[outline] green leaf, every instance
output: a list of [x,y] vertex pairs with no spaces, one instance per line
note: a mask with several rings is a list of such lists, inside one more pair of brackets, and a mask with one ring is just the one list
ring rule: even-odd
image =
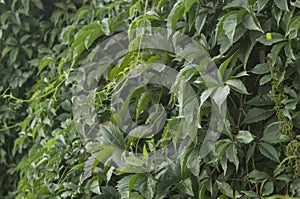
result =
[[14,47],[10,46],[6,46],[2,51],[2,55],[1,53],[2,58],[6,56],[5,55],[9,53]]
[[258,181],[266,179],[268,176],[265,172],[257,170],[258,169],[255,169],[248,174],[249,178],[251,178],[255,180],[256,181]]
[[252,51],[254,47],[257,42],[257,37],[258,39],[261,34],[259,32],[255,31],[251,31],[249,34],[250,38],[250,42],[248,37],[244,38],[240,44],[240,46],[243,46],[243,48],[240,48],[239,51],[239,56],[240,58],[243,62],[244,66],[244,70],[246,70],[248,64],[246,63],[249,61],[249,57],[252,52]]
[[200,163],[199,152],[196,150],[194,150],[189,154],[187,162],[187,167],[191,172],[194,176],[198,176],[200,171]]
[[41,72],[47,65],[53,61],[53,57],[46,56],[48,57],[44,57],[41,61],[40,59],[39,68],[39,72]]
[[17,40],[13,37],[9,37],[6,41],[6,44],[12,46],[17,46],[18,44]]
[[216,88],[209,88],[207,89],[203,92],[201,93],[200,100],[200,108],[202,106],[204,102],[208,99],[211,94],[212,96],[212,94]]
[[289,1],[285,0],[274,0],[275,5],[280,9],[282,10],[289,11],[288,5],[287,2]]
[[55,138],[50,139],[46,142],[44,146],[48,149],[46,150],[50,150],[51,148],[56,142],[58,138],[57,137],[53,137]]
[[257,39],[257,41],[258,41],[263,44],[267,46],[273,45],[273,44],[281,42],[286,40],[284,36],[282,34],[276,33],[268,33],[272,35],[271,37],[272,39],[265,38],[267,37],[264,35]]
[[192,185],[192,182],[190,178],[185,179],[182,183],[180,183],[179,188],[180,192],[181,190],[182,192],[188,194],[186,195],[194,196]]
[[263,187],[262,192],[264,196],[267,196],[273,193],[274,189],[274,183],[271,181],[269,181],[265,183]]
[[265,85],[266,84],[272,80],[271,74],[267,74],[265,75],[260,79],[259,84],[261,86]]
[[167,19],[167,28],[174,30],[172,29],[174,29],[176,24],[182,16],[184,12],[185,8],[183,3],[181,2],[177,2],[173,7]]
[[104,35],[104,33],[100,24],[96,23],[91,23],[91,24],[84,26],[75,36],[74,43],[73,41],[72,48],[74,49],[74,53],[73,58],[77,58],[84,50],[85,48],[89,48],[96,39],[102,35]]
[[260,151],[263,155],[271,160],[275,161],[276,162],[280,162],[278,153],[277,152],[275,148],[271,145],[267,143],[260,143],[259,142],[258,147]]
[[135,157],[133,154],[127,157],[125,157],[125,161],[131,165],[140,167],[141,166],[145,163],[145,160]]
[[143,151],[143,155],[145,159],[146,160],[150,159],[149,158],[148,152],[145,144],[144,143]]
[[238,134],[235,136],[237,137],[235,137],[238,142],[242,143],[247,144],[251,143],[254,139],[253,135],[248,131],[240,130]]
[[245,124],[254,123],[265,120],[272,116],[274,113],[274,111],[272,110],[268,110],[260,108],[251,108],[247,113],[243,122]]
[[13,63],[17,60],[17,58],[19,50],[19,48],[13,48],[10,52],[10,57],[9,58],[12,64]]
[[92,12],[91,10],[92,9],[86,6],[84,6],[80,8],[77,12],[76,16],[76,20],[79,21],[85,17],[87,17],[85,16]]
[[253,191],[242,191],[240,192],[251,198],[259,198],[259,195]]
[[184,2],[185,9],[184,12],[188,12],[192,6],[196,1],[197,0],[186,0],[182,1]]
[[280,141],[280,136],[282,135],[280,129],[279,122],[275,122],[270,124],[265,128],[265,129],[263,133],[263,137],[259,140],[269,143],[279,143]]
[[97,179],[93,180],[90,186],[90,191],[96,194],[100,195],[101,194],[100,187],[99,183]]
[[236,145],[235,147],[234,143],[231,143],[228,147],[226,151],[226,155],[227,159],[235,165],[236,169],[237,172],[239,165],[239,158],[238,160]]
[[248,4],[248,1],[246,0],[233,0],[224,7],[223,8],[223,9],[236,8],[247,8]]
[[223,24],[223,28],[225,32],[225,34],[228,38],[230,42],[231,46],[233,43],[235,31],[237,24],[237,14],[232,14],[228,16],[227,16],[224,21]]
[[225,85],[227,86],[222,87],[218,87],[214,93],[212,97],[212,98],[218,106],[220,110],[221,106],[225,100],[226,100],[229,93],[230,93],[230,89],[229,86]]
[[266,6],[269,1],[270,0],[257,0],[255,3],[255,7],[257,8],[257,12],[259,12]]
[[110,157],[115,150],[115,147],[111,146],[102,145],[101,148],[101,149],[96,155],[95,159],[99,162],[104,160]]
[[219,190],[227,196],[231,198],[234,198],[233,193],[234,193],[233,190],[229,184],[225,182],[222,182],[216,181],[218,185]]
[[104,33],[104,34],[108,36],[108,34],[109,36],[111,31],[110,28],[110,23],[109,18],[104,18],[101,22],[101,26],[102,30]]
[[241,80],[237,79],[232,79],[228,80],[224,83],[228,85],[229,85],[230,88],[240,93],[245,94],[249,94],[245,86]]
[[257,64],[250,72],[254,73],[255,74],[265,74],[270,72],[269,67],[267,63],[263,63],[261,64]]
[[223,62],[220,66],[219,71],[222,78],[224,74],[224,73],[228,66],[235,54],[236,53],[233,54]]
[[246,104],[254,106],[269,106],[274,104],[274,102],[273,102],[271,97],[268,95],[264,95],[260,96],[256,96],[248,101],[247,100]]
[[152,93],[147,92],[143,92],[141,96],[138,101],[137,109],[136,114],[136,121],[137,121],[140,115],[146,108],[146,107],[152,99]]
[[249,30],[254,30],[259,31],[263,33],[264,32],[261,27],[261,26],[258,21],[257,19],[257,21],[255,20],[254,19],[252,15],[248,13],[249,14],[246,14],[243,18],[242,23],[246,29],[247,28]]
[[71,112],[72,111],[72,107],[71,102],[67,99],[61,103],[61,107],[66,111]]
[[201,13],[196,17],[195,24],[195,28],[197,32],[198,35],[201,35],[199,34],[203,31],[202,30],[207,18],[207,13]]
[[31,0],[35,6],[41,10],[45,10],[43,8],[43,4],[41,0]]
[[32,36],[30,35],[25,35],[23,36],[22,36],[20,40],[20,44],[22,44]]

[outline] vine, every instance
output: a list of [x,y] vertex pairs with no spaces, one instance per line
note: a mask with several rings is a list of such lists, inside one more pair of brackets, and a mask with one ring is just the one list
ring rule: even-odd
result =
[[[280,129],[283,134],[287,136],[291,139],[287,145],[285,150],[288,157],[289,156],[299,156],[300,147],[300,143],[298,140],[294,139],[293,124],[292,120],[285,116],[284,113],[285,108],[282,103],[282,100],[286,99],[289,97],[285,94],[284,89],[284,85],[283,83],[278,81],[278,74],[282,73],[283,72],[278,65],[273,66],[271,65],[270,69],[272,81],[271,83],[272,87],[272,100],[273,100],[275,104],[274,108],[276,112],[277,117],[280,122]],[[294,174],[299,177],[300,175],[300,159],[298,158],[294,158],[289,160],[289,165],[294,168],[293,169]]]

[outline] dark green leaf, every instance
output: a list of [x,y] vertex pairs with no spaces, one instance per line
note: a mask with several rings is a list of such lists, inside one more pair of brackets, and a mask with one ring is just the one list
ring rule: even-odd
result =
[[218,187],[222,193],[223,193],[227,196],[231,198],[234,198],[233,194],[233,190],[229,184],[225,182],[221,182],[217,181]]
[[246,0],[233,0],[233,1],[227,4],[223,9],[236,8],[236,7],[245,8],[248,6],[248,1]]
[[260,64],[257,64],[250,72],[254,73],[255,74],[265,74],[270,72],[270,70],[268,64],[264,63]]
[[247,124],[250,123],[254,123],[265,120],[272,116],[274,113],[274,111],[272,110],[268,110],[260,108],[253,108],[251,109],[247,112],[247,113],[243,122],[243,123]]
[[268,158],[276,162],[280,162],[278,153],[275,148],[271,145],[267,143],[259,143],[258,146],[259,149],[262,154]]
[[257,39],[257,41],[258,41],[263,44],[267,46],[272,45],[276,43],[281,42],[286,40],[284,36],[278,33],[269,33],[273,36],[271,36],[272,38],[270,39],[268,38],[264,35]]

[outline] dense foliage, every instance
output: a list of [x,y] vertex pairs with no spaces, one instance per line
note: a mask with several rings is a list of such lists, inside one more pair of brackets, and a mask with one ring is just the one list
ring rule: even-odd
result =
[[[172,0],[93,0],[89,1],[69,0],[64,1],[26,0],[0,0],[0,44],[1,48],[0,63],[0,113],[0,198],[188,198],[260,198],[270,196],[270,198],[300,197],[300,109],[299,105],[300,87],[300,1],[274,0]],[[85,59],[104,40],[120,32],[131,31],[146,27],[156,27],[169,28],[189,36],[201,44],[217,65],[222,82],[211,89],[186,59],[168,52],[150,53],[140,49],[130,51],[121,59],[107,67],[96,91],[97,98],[95,106],[102,125],[103,136],[113,145],[118,145],[128,151],[140,151],[145,159],[137,159],[130,153],[127,163],[137,167],[147,164],[147,153],[154,148],[163,146],[164,142],[180,137],[187,130],[182,121],[196,111],[202,128],[196,129],[197,136],[193,143],[182,151],[174,163],[167,166],[163,161],[158,170],[134,173],[131,167],[120,171],[110,166],[111,159],[102,162],[114,152],[100,144],[88,150],[76,124],[76,118],[72,110],[73,99],[72,92],[76,86],[77,70]],[[178,78],[190,83],[202,107],[185,107],[180,97],[185,91],[181,81],[177,81],[170,92],[163,86],[154,84],[139,88],[126,108],[132,110],[133,117],[141,124],[149,122],[151,115],[147,115],[151,104],[161,103],[167,112],[167,121],[159,135],[145,138],[135,137],[129,140],[117,126],[118,120],[110,111],[112,93],[117,90],[128,74],[141,63],[150,64],[157,60],[179,72]],[[202,141],[208,126],[213,104],[227,99],[226,122],[221,135],[212,151],[203,158],[199,156]],[[196,53],[188,50],[187,54]],[[223,93],[222,97],[214,94]]]

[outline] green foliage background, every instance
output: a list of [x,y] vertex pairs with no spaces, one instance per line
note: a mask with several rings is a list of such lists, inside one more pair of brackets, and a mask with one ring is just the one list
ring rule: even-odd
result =
[[[261,198],[278,194],[269,198],[300,197],[300,116],[299,112],[300,76],[300,1],[274,0],[225,0],[221,1],[195,0],[133,0],[93,0],[89,1],[69,0],[65,1],[25,0],[0,0],[0,46],[1,50],[0,61],[0,119],[0,198]],[[203,159],[199,159],[199,149],[201,145],[201,136],[178,160],[175,164],[156,172],[136,174],[115,171],[108,166],[102,164],[86,150],[74,124],[72,113],[72,91],[76,76],[74,71],[85,57],[96,45],[110,36],[122,31],[151,26],[169,28],[183,33],[200,42],[216,63],[225,84],[217,87],[223,91],[229,88],[230,92],[226,96],[228,102],[226,127],[213,151]],[[107,123],[108,133],[114,135],[122,135],[121,131],[115,129],[115,124],[109,111],[110,94],[122,77],[135,67],[136,62],[150,62],[152,57],[133,52],[120,64],[127,67],[112,66],[106,72],[111,76],[103,80],[99,93],[99,101],[97,105],[102,120]],[[180,72],[189,72],[186,62],[166,53],[159,58]],[[163,88],[153,88],[153,97],[142,98],[148,91],[142,91],[136,96],[137,101],[147,100],[135,109],[140,110],[147,109],[148,105]],[[205,86],[198,83],[201,79],[198,74],[192,72],[189,80],[200,99],[206,90]],[[209,118],[211,105],[209,99],[200,110],[200,115],[204,118]],[[126,146],[141,147],[137,140],[126,140],[121,137],[119,141],[124,142]],[[171,121],[176,122],[176,105],[170,107]],[[156,138],[144,146],[156,145],[160,140]],[[171,124],[164,127],[165,132],[172,131]],[[208,126],[204,119],[200,124]]]

